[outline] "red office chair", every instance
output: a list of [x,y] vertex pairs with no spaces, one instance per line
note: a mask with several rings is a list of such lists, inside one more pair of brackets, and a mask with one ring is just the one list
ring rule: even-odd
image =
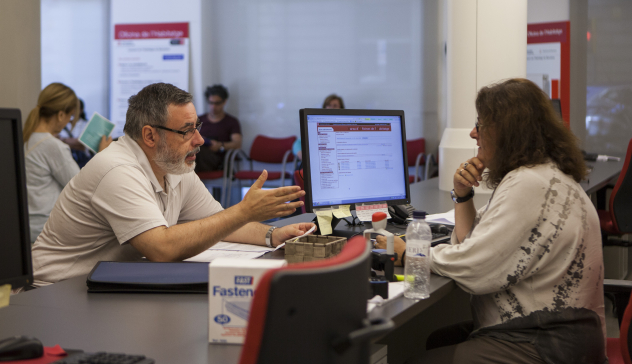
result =
[[632,305],[629,304],[629,295],[632,288],[632,281],[620,280],[616,280],[604,279],[604,291],[608,293],[616,293],[615,305],[619,318],[620,334],[619,338],[607,338],[607,354],[610,364],[632,364],[632,360],[630,356],[632,345],[632,326],[630,325],[632,320]]
[[609,210],[597,210],[603,237],[605,243],[608,235],[620,236],[628,233],[632,233],[632,173],[627,174],[630,165],[630,161],[632,154],[632,140],[630,140],[625,159],[624,165],[611,194],[609,205]]
[[222,183],[221,196],[219,201],[222,206],[224,206],[228,179],[229,167],[229,163],[231,163],[231,156],[235,150],[229,150],[225,153],[223,171],[214,171],[196,172],[201,181],[209,181],[216,180],[222,178]]
[[[303,191],[304,189],[303,169],[299,169],[301,170],[295,170],[294,175],[294,179],[295,185],[299,186]],[[302,207],[301,205],[302,213],[306,213],[305,205],[303,205]],[[305,197],[301,195],[300,199],[304,204],[305,202]]]
[[426,165],[425,156],[425,139],[423,138],[412,140],[407,140],[407,145],[408,167],[415,167],[415,175],[409,175],[409,183],[414,183],[425,179],[428,176],[424,173],[423,179],[421,178],[420,173],[421,172],[420,167]]
[[[248,157],[243,150],[237,150],[231,155],[229,174],[235,179],[239,181],[244,180],[256,180],[262,172],[261,170],[253,170],[253,161],[264,163],[268,163],[281,164],[281,172],[275,171],[268,171],[268,176],[267,181],[276,180],[281,180],[281,186],[285,186],[285,179],[291,179],[292,175],[286,171],[287,162],[294,162],[294,157],[291,151],[293,144],[297,137],[295,136],[284,138],[273,138],[261,135],[258,135],[254,140]],[[250,162],[250,169],[234,172],[235,166],[235,158],[240,157]],[[232,183],[230,183],[228,189],[228,196],[231,196]]]
[[388,332],[394,325],[391,320],[369,322],[366,318],[371,247],[364,237],[358,236],[350,240],[339,255],[326,260],[293,264],[286,267],[269,271],[260,280],[253,299],[245,342],[241,353],[240,364],[269,363],[281,364],[286,363],[368,363],[369,357],[368,339]]

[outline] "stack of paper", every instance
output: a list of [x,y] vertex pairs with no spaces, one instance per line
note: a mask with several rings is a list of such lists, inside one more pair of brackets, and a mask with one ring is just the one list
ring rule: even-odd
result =
[[185,261],[200,262],[210,262],[217,258],[254,259],[255,259],[274,249],[263,246],[247,244],[223,242],[219,242],[205,251],[195,256],[185,260]]

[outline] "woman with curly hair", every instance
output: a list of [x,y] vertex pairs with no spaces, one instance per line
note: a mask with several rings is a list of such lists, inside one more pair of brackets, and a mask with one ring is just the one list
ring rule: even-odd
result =
[[[469,136],[477,140],[478,154],[460,165],[453,176],[456,223],[451,243],[434,247],[431,254],[431,268],[434,273],[452,278],[462,289],[471,294],[473,322],[443,329],[430,336],[427,345],[436,349],[425,352],[422,363],[606,363],[602,252],[599,221],[595,208],[579,183],[586,173],[586,168],[576,139],[553,109],[547,95],[533,83],[525,79],[511,79],[480,89],[476,99],[477,121]],[[494,190],[487,204],[479,210],[475,209],[472,199],[474,187],[484,183]],[[399,240],[399,254],[404,250],[404,243]]]

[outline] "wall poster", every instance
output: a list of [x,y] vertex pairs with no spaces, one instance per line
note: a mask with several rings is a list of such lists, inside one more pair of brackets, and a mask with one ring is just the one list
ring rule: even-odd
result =
[[112,122],[116,125],[112,133],[112,137],[121,137],[123,133],[129,97],[135,94],[147,85],[159,82],[170,83],[188,92],[189,84],[189,23],[180,23],[115,24],[111,47],[110,116]]
[[551,99],[560,99],[563,118],[568,127],[569,123],[570,101],[570,21],[562,22],[528,24],[527,41],[527,77],[543,89]]

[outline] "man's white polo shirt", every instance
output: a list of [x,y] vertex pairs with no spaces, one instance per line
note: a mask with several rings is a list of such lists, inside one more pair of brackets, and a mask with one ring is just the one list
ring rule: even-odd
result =
[[142,255],[127,242],[141,233],[159,226],[169,226],[208,217],[222,210],[221,205],[215,200],[195,173],[166,176],[166,192],[159,184],[143,151],[135,141],[126,135],[95,156],[66,186],[59,197],[43,230],[32,248],[35,286],[41,286],[88,273],[98,261],[122,261],[139,259]]

